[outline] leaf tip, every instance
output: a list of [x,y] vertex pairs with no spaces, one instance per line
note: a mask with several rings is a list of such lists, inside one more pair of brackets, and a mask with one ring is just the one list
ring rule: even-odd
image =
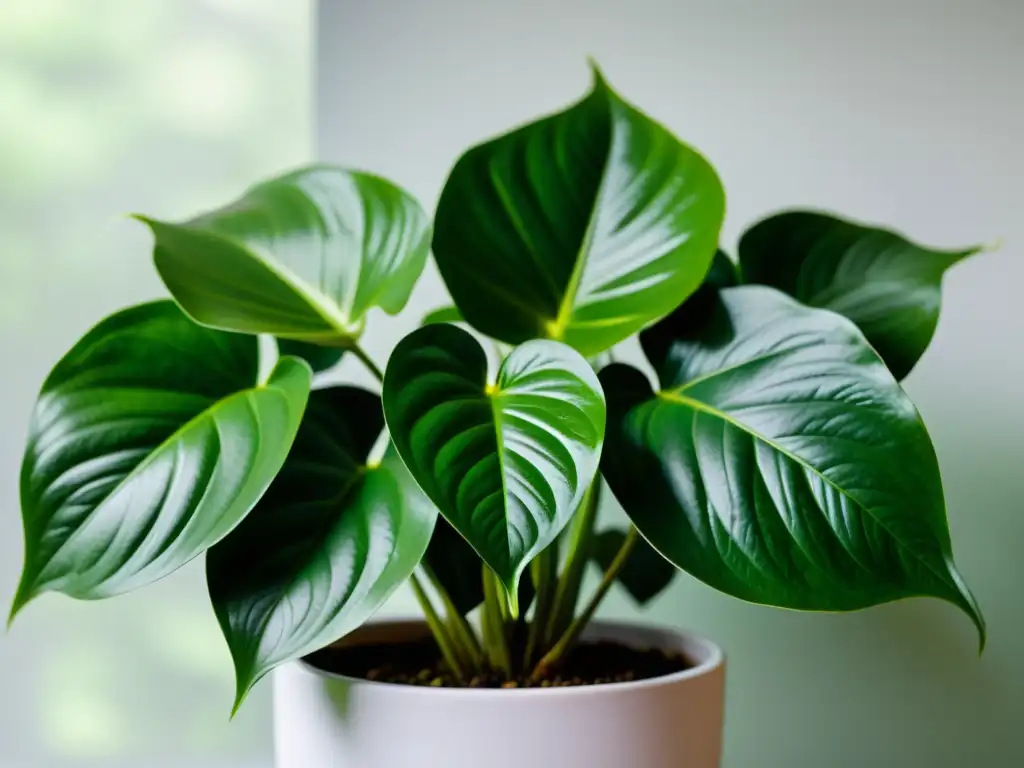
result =
[[517,584],[504,583],[503,585],[506,595],[506,603],[508,608],[509,618],[514,621],[518,620],[520,611],[519,606],[518,588]]
[[604,77],[600,67],[595,57],[593,56],[587,56],[587,63],[592,75],[593,85],[595,89],[599,87],[606,87],[607,83]]
[[987,626],[979,604],[951,559],[947,563],[948,570],[957,591],[955,602],[968,616],[972,621],[978,633],[979,648],[978,650],[979,656],[983,654],[987,641]]
[[24,575],[23,575],[13,599],[6,623],[6,630],[9,632],[16,618],[30,601],[38,596]]
[[976,253],[989,253],[1001,250],[1004,245],[1004,238],[998,237],[985,243],[980,244],[975,250]]

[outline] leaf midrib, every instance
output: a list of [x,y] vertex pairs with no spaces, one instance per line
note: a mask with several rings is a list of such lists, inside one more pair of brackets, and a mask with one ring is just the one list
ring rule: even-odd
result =
[[720,419],[768,445],[814,475],[842,496],[849,499],[906,551],[942,582],[948,586],[952,586],[955,593],[960,596],[960,591],[955,583],[951,583],[949,575],[938,572],[931,564],[917,554],[915,550],[906,544],[862,502],[840,487],[818,469],[770,438],[757,432],[739,420],[720,410],[704,402],[685,395],[679,390],[662,390],[656,393],[657,398],[664,401],[681,405]]
[[[251,247],[242,240],[214,229],[202,229],[201,232],[207,233],[240,250],[245,256],[262,265],[303,300],[339,335],[345,337],[352,337],[351,321],[333,301],[319,290],[307,288],[308,284],[284,264]],[[308,335],[303,333],[304,339]]]
[[550,326],[548,336],[555,340],[562,340],[571,322],[580,285],[593,244],[598,215],[602,203],[608,176],[608,170],[615,144],[615,122],[613,118],[610,94],[606,94],[606,117],[609,123],[608,144],[602,166],[601,175],[582,241],[577,252],[572,272],[559,306],[558,314]]

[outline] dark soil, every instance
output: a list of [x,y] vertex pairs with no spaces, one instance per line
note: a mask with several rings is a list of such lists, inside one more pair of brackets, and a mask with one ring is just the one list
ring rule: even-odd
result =
[[381,682],[437,687],[503,688],[579,686],[643,680],[672,674],[689,668],[693,665],[681,654],[668,654],[659,650],[638,650],[612,642],[586,643],[579,645],[570,653],[563,666],[548,679],[531,683],[528,673],[511,682],[495,672],[476,676],[461,686],[445,665],[433,640],[397,644],[331,647],[314,653],[308,660],[322,670],[351,677]]

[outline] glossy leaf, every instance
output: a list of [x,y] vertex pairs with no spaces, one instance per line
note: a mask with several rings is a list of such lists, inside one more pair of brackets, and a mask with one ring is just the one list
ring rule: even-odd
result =
[[654,393],[645,375],[618,364],[602,371],[601,380],[609,399],[609,430],[601,469],[612,490],[643,536],[670,561],[717,589],[753,602],[806,610],[850,610],[917,595],[939,596],[962,607],[985,633],[980,611],[953,563],[936,456],[918,411],[856,327],[838,314],[806,307],[770,288],[751,286],[724,290],[704,325],[678,323],[676,314],[640,335],[643,348],[657,371],[662,389]]
[[975,247],[957,250],[938,250],[916,245],[895,232],[847,221],[826,214],[808,211],[790,211],[770,217],[752,227],[740,240],[739,257],[745,282],[772,285],[806,304],[839,312],[856,323],[898,379],[907,375],[924,353],[935,332],[939,316],[942,279],[946,269],[982,249]]
[[155,236],[154,262],[166,285],[187,313],[200,323],[217,328],[343,346],[360,334],[366,312],[373,306],[395,315],[403,308],[425,264],[429,249],[430,223],[417,201],[390,182],[372,175],[317,164],[256,185],[235,202],[178,225],[144,218]]
[[[675,566],[663,557],[642,538],[637,541],[617,580],[638,604],[645,605],[665,590],[676,576],[677,570]],[[592,546],[593,559],[603,573],[608,570],[624,543],[626,537],[626,533],[616,528],[600,532],[594,539]]]
[[207,575],[211,599],[235,662],[237,681],[236,710],[253,685],[276,665],[305,655],[335,641],[366,621],[419,564],[430,540],[437,513],[392,449],[379,464],[367,464],[368,456],[384,425],[379,396],[356,387],[339,387],[312,392],[307,415],[283,469],[259,505],[235,531],[207,554]]
[[312,375],[306,364],[294,358],[282,358],[266,383],[257,386],[257,339],[197,327],[170,300],[125,310],[101,322],[78,342],[47,378],[35,409],[22,470],[21,499],[26,545],[25,567],[11,616],[38,593],[52,591],[83,599],[105,598],[144,585],[174,571],[229,533],[258,501],[283,463],[303,415]]
[[510,595],[515,595],[521,572],[528,562],[557,536],[578,505],[595,474],[603,438],[605,415],[604,398],[595,374],[580,355],[557,341],[535,340],[515,348],[500,367],[495,385],[488,385],[486,354],[471,334],[453,325],[435,324],[418,329],[401,341],[393,352],[384,378],[383,398],[388,427],[398,451],[421,487],[502,581]]
[[297,357],[306,361],[315,373],[320,373],[328,370],[336,365],[344,354],[344,349],[333,347],[327,347],[300,341],[285,339],[278,339],[277,344],[280,355]]
[[596,72],[591,94],[570,108],[471,149],[456,163],[437,206],[433,252],[446,285],[468,323],[486,335],[514,345],[539,336],[562,341],[589,357],[608,349],[672,310],[698,287],[712,261],[724,215],[724,192],[715,171],[704,158],[617,95]]
[[426,325],[438,323],[454,323],[463,322],[463,318],[457,307],[450,306],[435,309],[423,317],[420,325]]

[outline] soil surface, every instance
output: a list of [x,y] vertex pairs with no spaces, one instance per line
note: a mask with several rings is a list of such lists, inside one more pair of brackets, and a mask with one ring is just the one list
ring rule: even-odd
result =
[[436,687],[502,688],[578,686],[636,681],[664,676],[688,669],[693,665],[681,654],[668,654],[659,650],[637,650],[614,642],[583,643],[572,651],[561,668],[547,679],[532,683],[527,674],[511,681],[496,673],[485,673],[460,683],[445,665],[433,640],[397,644],[330,647],[313,654],[307,659],[316,667],[326,671],[351,677],[381,682]]

